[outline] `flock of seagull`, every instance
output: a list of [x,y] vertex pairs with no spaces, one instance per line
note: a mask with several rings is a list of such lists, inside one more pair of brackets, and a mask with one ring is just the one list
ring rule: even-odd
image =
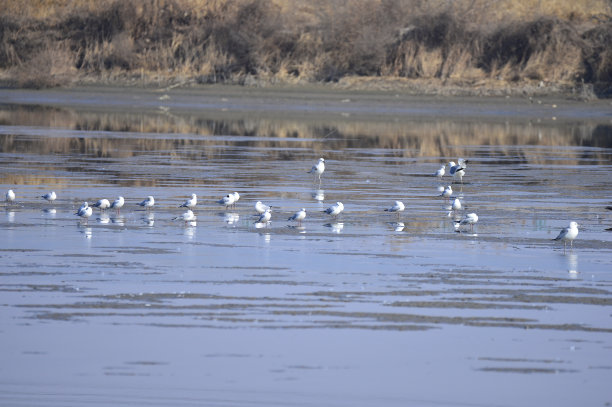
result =
[[[99,208],[100,210],[113,209],[119,212],[125,203],[124,197],[120,196],[111,203],[108,199],[101,199],[91,206],[85,201],[74,215],[87,220],[93,213],[93,208]],[[181,220],[187,223],[196,221],[196,215],[192,212],[198,201],[196,194],[192,194],[179,208],[186,208],[186,212],[172,220]],[[555,241],[563,241],[565,250],[567,243],[573,248],[573,241],[578,235],[578,224],[572,220],[569,226],[561,230]],[[272,207],[256,201],[255,208],[258,218],[254,223],[261,224],[267,226],[271,220],[272,214]],[[467,161],[460,158],[456,164],[453,160],[448,163],[449,173],[454,179],[458,177],[462,184],[467,166]],[[449,199],[451,203],[451,212],[456,213],[463,208],[458,197],[453,197],[452,185],[444,187],[439,187],[440,197]],[[468,213],[462,218],[454,221],[456,231],[461,232],[462,226],[469,226],[472,233],[475,224],[479,221],[476,213]],[[321,177],[325,170],[325,158],[320,158],[307,173],[313,174],[320,187]],[[233,192],[216,201],[227,209],[235,206],[240,198],[239,192]],[[342,202],[337,202],[322,212],[336,218],[345,210]],[[307,214],[305,208],[301,208],[287,219],[301,225]],[[402,201],[395,201],[393,205],[383,211],[397,214],[399,219],[400,213],[406,209]],[[137,204],[146,210],[153,208],[155,204],[154,196],[149,196]],[[48,202],[54,202],[57,198],[56,192],[52,191],[40,196]],[[5,198],[8,204],[14,202],[16,198],[14,190],[8,190]],[[446,172],[446,165],[442,165],[433,175],[441,180]]]

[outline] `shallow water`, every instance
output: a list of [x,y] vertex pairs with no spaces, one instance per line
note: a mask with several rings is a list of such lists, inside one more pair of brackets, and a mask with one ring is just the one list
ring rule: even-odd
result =
[[[612,129],[606,110],[559,106],[554,121],[540,104],[534,118],[521,103],[492,105],[496,117],[483,117],[464,105],[458,117],[409,116],[412,105],[376,98],[378,117],[360,112],[373,101],[356,94],[323,98],[325,109],[318,108],[316,94],[294,102],[291,95],[258,111],[256,95],[241,99],[234,93],[196,113],[193,93],[160,93],[100,94],[103,104],[75,106],[70,92],[5,92],[0,111],[0,187],[16,191],[17,203],[3,206],[0,215],[0,344],[0,401],[2,405],[135,405],[458,406],[605,405],[612,402],[612,231],[611,195]],[[461,156],[470,159],[465,179],[452,187],[466,209],[460,214],[449,214],[449,203],[438,197],[437,187],[452,182],[447,174],[441,182],[432,175],[440,164]],[[121,213],[98,211],[86,222],[73,215],[82,202],[119,196],[127,198]],[[573,250],[550,240],[573,219],[581,225]],[[191,193],[198,194],[195,225],[173,219]],[[255,224],[253,205],[258,199],[273,206],[272,223],[266,227]],[[474,230],[455,231],[453,218],[472,211],[480,216]],[[214,201],[235,190],[242,196],[235,209],[226,210]],[[306,172],[321,155],[327,166],[320,185]],[[344,202],[346,211],[335,220],[320,212],[336,201]],[[301,206],[309,213],[301,227],[286,220]],[[407,206],[399,218],[382,210],[401,199]],[[156,198],[155,208],[148,213],[135,204],[151,194]],[[50,189],[58,193],[57,201],[49,205],[39,197]]]

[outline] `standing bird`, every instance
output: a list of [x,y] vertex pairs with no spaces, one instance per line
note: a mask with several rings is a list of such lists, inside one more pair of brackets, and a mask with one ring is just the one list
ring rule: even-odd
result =
[[42,198],[46,200],[50,203],[56,200],[57,196],[55,192],[53,191],[50,192],[45,194],[41,196]]
[[177,217],[173,218],[173,220],[182,219],[185,223],[186,224],[190,222],[192,222],[196,220],[196,216],[194,214],[191,210],[192,209],[188,209],[186,212],[181,215]]
[[452,211],[456,212],[462,209],[462,206],[460,200],[457,198],[455,198],[451,206]]
[[325,169],[325,162],[324,158],[320,158],[316,164],[312,166],[312,167],[308,173],[313,173],[317,175],[318,176],[319,186],[321,182],[321,175],[324,173]]
[[299,224],[297,225],[301,225],[302,220],[305,219],[306,215],[306,211],[304,207],[297,212],[295,214],[288,218],[288,221],[295,221]]
[[458,177],[460,178],[461,184],[463,176],[465,176],[465,172],[467,161],[461,158],[458,159],[458,164],[454,164],[456,163],[454,161],[450,161],[448,165],[449,165],[449,173],[453,178]]
[[77,212],[75,214],[82,218],[84,218],[87,222],[88,218],[92,215],[92,207],[88,206],[88,202],[84,202]]
[[449,184],[443,191],[440,196],[444,198],[450,198],[452,195],[453,191],[451,186]]
[[148,210],[154,206],[155,202],[154,197],[152,196],[148,196],[147,198],[138,204],[139,206],[143,207],[147,210]]
[[384,211],[391,212],[396,212],[399,218],[401,212],[405,210],[405,205],[400,201],[395,201],[394,205],[391,207],[387,209],[384,209]]
[[444,176],[445,172],[445,165],[443,165],[436,171],[435,176],[440,179]]
[[474,224],[478,222],[478,218],[477,214],[473,213],[468,213],[470,214],[466,214],[464,218],[459,222],[458,222],[457,226],[461,226],[470,225],[470,229],[473,233],[473,228]]
[[344,210],[344,206],[341,202],[337,202],[337,203],[331,206],[325,210],[323,212],[328,214],[334,217],[336,217]]
[[256,222],[253,223],[262,223],[267,225],[269,222],[271,218],[271,208],[269,208],[261,214]]
[[112,209],[116,209],[117,211],[118,214],[120,210],[123,207],[124,203],[124,198],[121,196],[120,196],[111,204],[110,208]]
[[10,203],[15,201],[15,194],[13,190],[9,189],[6,194],[6,202],[8,202]]
[[269,206],[264,204],[260,201],[257,201],[255,205],[255,209],[258,214],[262,214],[267,210],[271,208]]
[[110,202],[106,199],[101,199],[97,201],[93,206],[99,208],[100,210],[104,210],[110,207]]
[[225,206],[225,210],[226,209],[235,203],[235,199],[233,194],[229,194],[217,201],[217,203]]
[[578,233],[578,225],[575,221],[571,221],[569,226],[561,230],[558,236],[554,239],[555,241],[562,240],[564,244],[564,250],[565,252],[567,240],[569,241],[572,249],[573,249],[573,240],[577,237]]
[[184,207],[190,209],[194,208],[196,206],[197,202],[197,196],[194,192],[191,196],[191,198],[187,200],[181,205],[178,207]]

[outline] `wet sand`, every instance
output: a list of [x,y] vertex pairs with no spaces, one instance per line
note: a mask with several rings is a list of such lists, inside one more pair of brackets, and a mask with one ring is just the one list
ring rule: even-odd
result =
[[[324,104],[332,95],[283,94],[281,101],[300,100],[288,108],[252,105],[257,93],[239,103],[201,108],[191,91],[165,92],[170,98],[138,104],[134,98],[150,98],[151,92],[89,94],[91,102],[75,102],[75,93],[86,95],[88,90],[31,92],[1,91],[0,124],[2,190],[15,189],[17,203],[2,206],[0,244],[2,270],[0,399],[3,405],[143,405],[458,406],[605,405],[612,402],[608,388],[612,373],[612,243],[610,197],[612,154],[608,111],[591,106],[581,115],[571,108],[556,117],[492,102],[497,113],[488,115],[471,104],[434,112],[432,99],[423,104],[424,114],[411,112],[412,106],[384,99],[373,113],[364,102],[351,112],[341,111],[346,98]],[[479,213],[474,232],[456,233],[448,202],[438,197],[437,187],[452,182],[448,175],[440,182],[432,175],[440,164],[460,155],[470,159],[464,183],[452,184],[466,211]],[[127,199],[121,213],[96,211],[86,223],[73,215],[83,200],[113,199],[120,194]],[[572,219],[582,225],[572,251],[551,240]],[[191,192],[199,195],[195,225],[174,220]],[[270,226],[254,225],[253,204],[259,199],[274,207]],[[327,158],[320,189],[306,172],[320,155]],[[214,201],[232,190],[242,195],[235,209],[225,210]],[[346,211],[335,220],[320,211],[337,201],[345,203]],[[286,219],[301,206],[309,213],[301,228]],[[407,205],[400,217],[382,211],[398,199]],[[150,194],[157,204],[150,213],[135,205]],[[39,196],[54,188],[58,201],[48,205]],[[230,100],[238,91],[230,89],[224,98]],[[558,100],[546,109],[560,109]]]

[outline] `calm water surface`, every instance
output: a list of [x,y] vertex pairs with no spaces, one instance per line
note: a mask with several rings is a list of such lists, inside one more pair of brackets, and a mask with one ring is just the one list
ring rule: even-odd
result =
[[[612,211],[605,209],[612,204],[612,116],[604,110],[535,104],[536,110],[521,104],[466,104],[457,103],[458,117],[414,113],[410,100],[369,99],[357,94],[321,97],[322,108],[315,94],[295,100],[289,95],[274,104],[278,110],[258,109],[258,95],[243,98],[234,90],[201,98],[178,91],[104,94],[5,91],[0,111],[0,187],[15,190],[17,203],[0,207],[0,404],[7,406],[157,405],[268,406],[457,406],[610,405],[612,398]],[[466,178],[452,187],[466,209],[455,215],[436,189],[453,181],[446,175],[440,182],[432,175],[440,165],[458,157],[469,159]],[[97,211],[86,223],[73,215],[81,203],[123,195],[127,201],[121,213]],[[551,240],[573,219],[582,226],[572,251]],[[188,224],[172,219],[184,212],[177,207],[193,193],[198,194],[197,222]],[[272,223],[266,227],[255,224],[253,204],[259,200],[273,206]],[[475,211],[480,219],[473,231],[455,232],[454,218]],[[325,157],[327,167],[320,186],[306,172],[319,157]],[[235,190],[242,196],[235,208],[226,210],[214,201]],[[345,213],[335,220],[321,211],[337,201],[345,203]],[[286,219],[303,206],[309,214],[301,227]],[[382,211],[398,199],[407,207],[400,217]],[[156,207],[148,213],[135,205],[149,195],[155,196]],[[59,199],[50,205],[39,197],[54,189]],[[426,108],[447,113],[451,106]],[[366,114],[371,104],[378,115]]]

